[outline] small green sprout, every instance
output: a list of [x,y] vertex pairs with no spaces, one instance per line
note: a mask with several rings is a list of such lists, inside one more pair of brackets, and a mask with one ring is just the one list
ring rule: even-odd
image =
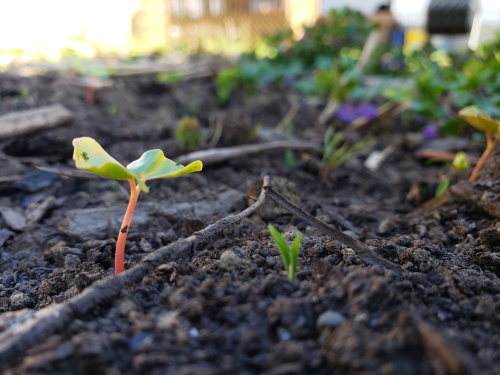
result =
[[336,169],[346,162],[349,158],[366,154],[373,145],[373,138],[367,134],[361,141],[351,146],[344,143],[339,147],[342,140],[343,134],[342,132],[335,133],[334,129],[331,125],[325,133],[324,144],[325,150],[322,161],[322,165],[320,171],[320,179],[326,178]]
[[446,192],[450,184],[450,179],[446,177],[445,177],[439,185],[436,191],[435,197],[439,197],[440,196]]
[[459,152],[458,151],[452,163],[452,165],[453,169],[457,172],[462,172],[468,170],[470,167],[470,163],[469,161],[466,153],[462,151]]
[[286,241],[276,229],[270,224],[269,224],[268,228],[281,256],[287,273],[290,280],[292,281],[296,281],[296,273],[297,261],[299,253],[301,241],[301,235],[298,231],[290,249]]
[[197,119],[193,117],[184,117],[178,122],[176,133],[177,139],[187,146],[189,148],[193,150],[198,148],[198,145],[201,140],[202,136],[199,123]]
[[95,173],[104,177],[120,180],[129,180],[131,192],[129,202],[122,225],[121,226],[117,241],[115,259],[115,276],[124,271],[124,252],[126,239],[139,194],[142,191],[148,194],[149,190],[145,183],[147,180],[176,177],[186,174],[201,171],[202,167],[201,161],[195,161],[185,167],[169,159],[165,158],[162,150],[151,150],[146,152],[137,160],[131,163],[125,167],[109,155],[94,139],[87,137],[73,139],[74,152],[73,157],[77,168]]
[[500,140],[500,120],[490,118],[488,114],[474,106],[468,106],[459,111],[459,115],[467,121],[472,126],[486,134],[487,144],[485,151],[476,165],[469,180],[471,183],[475,182],[486,161],[493,151]]

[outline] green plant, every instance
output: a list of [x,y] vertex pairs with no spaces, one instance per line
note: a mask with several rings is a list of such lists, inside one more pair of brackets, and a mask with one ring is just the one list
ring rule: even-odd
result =
[[486,112],[481,110],[474,106],[468,106],[459,111],[459,115],[467,121],[470,125],[486,134],[487,144],[485,151],[476,165],[469,180],[471,182],[475,182],[486,161],[493,151],[500,139],[500,120],[492,119]]
[[450,184],[450,179],[446,177],[444,177],[442,181],[439,185],[436,191],[435,197],[439,197],[440,196],[446,192]]
[[452,162],[452,167],[455,172],[460,173],[464,171],[467,171],[470,167],[470,163],[469,161],[466,153],[462,151],[458,151],[460,152],[457,152],[453,161]]
[[202,136],[199,123],[197,119],[193,117],[184,117],[178,122],[176,133],[177,139],[187,146],[189,148],[193,150],[198,148],[198,145],[201,140]]
[[298,232],[290,248],[285,240],[277,230],[269,223],[268,229],[277,247],[282,259],[288,276],[291,281],[296,281],[296,275],[297,259],[299,254],[301,241],[301,236],[300,232]]
[[73,139],[74,152],[73,157],[77,168],[95,173],[105,177],[120,180],[128,180],[130,185],[130,200],[120,230],[117,241],[115,257],[115,276],[124,271],[124,252],[126,239],[139,194],[142,191],[148,194],[149,190],[145,183],[147,180],[176,177],[185,174],[201,171],[202,167],[201,161],[196,161],[185,167],[166,158],[161,150],[151,150],[146,152],[137,160],[131,163],[125,167],[109,155],[94,139],[87,137]]
[[320,171],[320,179],[325,179],[336,169],[346,162],[349,158],[366,154],[373,145],[374,140],[371,136],[367,135],[359,142],[351,146],[344,143],[339,147],[339,146],[342,141],[343,133],[339,132],[335,133],[334,127],[330,126],[325,134],[324,145],[325,150],[322,161]]

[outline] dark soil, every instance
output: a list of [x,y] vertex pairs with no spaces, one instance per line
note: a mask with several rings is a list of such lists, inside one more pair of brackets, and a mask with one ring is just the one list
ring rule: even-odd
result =
[[[168,213],[162,209],[145,211],[142,221],[131,226],[124,257],[131,268],[147,254],[247,206],[245,195],[259,195],[258,176],[271,174],[273,187],[315,217],[357,238],[381,256],[410,271],[424,274],[432,287],[421,286],[390,271],[365,264],[354,251],[325,236],[271,202],[257,215],[244,220],[195,250],[193,257],[162,265],[115,300],[74,321],[5,366],[5,373],[12,374],[252,374],[496,374],[500,372],[500,220],[483,212],[473,201],[469,206],[454,198],[434,210],[414,210],[432,196],[438,184],[438,173],[448,171],[447,165],[428,165],[414,156],[415,142],[410,142],[400,117],[374,123],[379,151],[392,143],[396,149],[376,173],[363,168],[362,159],[352,159],[321,184],[318,179],[318,156],[296,153],[297,166],[287,167],[283,153],[243,157],[205,168],[202,172],[182,178],[150,181],[150,194],[141,194],[137,208],[200,202],[197,210]],[[0,331],[7,329],[14,310],[39,309],[54,303],[62,303],[101,278],[113,277],[114,238],[118,231],[113,216],[103,234],[77,235],[64,229],[71,211],[84,216],[88,209],[126,205],[125,183],[98,179],[64,178],[37,170],[34,166],[73,167],[71,139],[80,136],[92,136],[117,160],[127,163],[138,158],[145,150],[160,148],[172,159],[189,151],[175,139],[175,124],[185,114],[194,113],[208,133],[203,148],[210,142],[209,119],[214,116],[242,126],[241,131],[227,132],[222,138],[224,145],[248,142],[249,124],[274,128],[288,111],[287,88],[265,88],[253,97],[237,91],[222,115],[216,107],[216,91],[211,79],[183,82],[175,86],[156,83],[153,77],[115,78],[113,87],[97,90],[95,107],[85,105],[85,89],[73,85],[70,77],[56,75],[22,79],[4,74],[0,76],[0,114],[59,102],[75,113],[75,121],[59,127],[9,139],[1,144],[0,177],[23,175],[22,181],[0,184],[0,283]],[[290,241],[299,230],[303,236],[296,283],[287,279],[282,262],[266,228],[270,222]],[[321,139],[325,129],[313,128],[322,107],[302,98],[302,106],[293,122],[295,137]],[[476,187],[484,197],[496,193],[496,159]],[[234,200],[214,211],[210,204],[232,189],[238,192]],[[35,218],[25,226],[13,230],[12,212]],[[478,154],[481,145],[465,142],[463,150]],[[364,135],[363,131],[347,133],[349,139],[360,140]],[[22,96],[23,88],[29,88],[29,95]]]

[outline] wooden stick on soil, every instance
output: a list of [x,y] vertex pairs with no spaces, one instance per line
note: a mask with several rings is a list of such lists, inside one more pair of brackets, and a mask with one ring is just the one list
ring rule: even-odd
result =
[[318,220],[316,218],[294,205],[281,195],[274,190],[271,186],[264,185],[263,188],[271,199],[304,221],[311,225],[325,234],[351,248],[355,251],[361,259],[370,264],[389,269],[403,275],[408,276],[415,281],[429,287],[432,285],[421,275],[415,275],[405,270],[398,265],[376,254],[356,240]]
[[[76,297],[61,304],[53,304],[46,308],[35,312],[28,312],[33,315],[20,324],[15,324],[0,333],[0,369],[4,369],[12,359],[22,354],[30,348],[43,341],[53,334],[61,330],[74,319],[90,313],[96,307],[117,299],[127,288],[138,282],[160,265],[190,256],[195,245],[207,240],[231,225],[252,214],[264,203],[266,196],[266,191],[262,189],[259,199],[252,205],[237,215],[226,217],[185,239],[181,239],[174,243],[163,247],[146,256],[140,263],[117,276],[104,279],[96,282]],[[269,178],[267,175],[264,179],[264,185],[269,185]]]
[[53,105],[26,110],[18,111],[0,116],[0,139],[8,138],[14,136],[28,133],[42,129],[51,128],[73,120],[73,113],[60,104]]
[[176,158],[176,161],[181,164],[186,165],[197,160],[201,160],[204,165],[212,164],[234,158],[244,156],[266,152],[273,152],[285,150],[311,150],[323,153],[324,149],[317,144],[312,142],[305,142],[293,140],[291,141],[280,141],[243,145],[231,147],[225,147],[203,150],[190,153]]

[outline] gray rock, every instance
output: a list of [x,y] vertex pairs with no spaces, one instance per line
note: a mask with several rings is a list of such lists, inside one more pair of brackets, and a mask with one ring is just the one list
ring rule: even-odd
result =
[[[65,218],[58,227],[60,232],[80,241],[95,239],[104,239],[108,238],[108,216],[114,234],[117,233],[120,228],[127,205],[118,205],[111,207],[92,208],[71,210],[67,212]],[[154,212],[167,216],[182,215],[192,215],[201,216],[222,215],[227,214],[232,207],[245,196],[244,194],[234,189],[228,189],[218,195],[217,200],[207,199],[192,203],[183,202],[183,203],[172,204],[152,202],[138,202],[134,214],[131,225],[132,228],[141,225],[147,224]]]
[[219,269],[224,272],[231,272],[235,271],[239,269],[241,263],[241,259],[231,250],[227,250],[222,253],[222,254],[219,261]]
[[52,209],[55,204],[56,200],[55,196],[50,196],[44,200],[40,203],[34,203],[27,207],[25,214],[28,223],[35,223],[41,220],[50,209]]
[[220,215],[229,213],[233,206],[244,198],[244,194],[236,190],[232,189],[227,190],[222,192],[218,195],[218,199],[214,201],[204,200],[193,203],[194,215],[199,216],[203,216]]
[[139,245],[139,246],[143,252],[150,252],[153,250],[152,246],[145,238],[141,238]]
[[15,233],[11,231],[6,229],[1,229],[0,232],[0,247]]
[[14,310],[19,310],[25,307],[26,305],[26,299],[24,293],[18,293],[12,295],[9,300],[11,308]]
[[67,254],[64,258],[64,264],[65,268],[77,268],[81,263],[81,262],[80,258],[76,255],[71,254]]
[[316,328],[320,331],[326,328],[329,328],[334,329],[340,325],[346,318],[341,314],[335,311],[329,310],[320,315],[317,320],[316,323]]
[[12,229],[16,230],[21,231],[26,227],[27,223],[27,221],[25,217],[10,207],[3,206],[1,207],[0,208],[0,212],[2,215],[7,225]]

